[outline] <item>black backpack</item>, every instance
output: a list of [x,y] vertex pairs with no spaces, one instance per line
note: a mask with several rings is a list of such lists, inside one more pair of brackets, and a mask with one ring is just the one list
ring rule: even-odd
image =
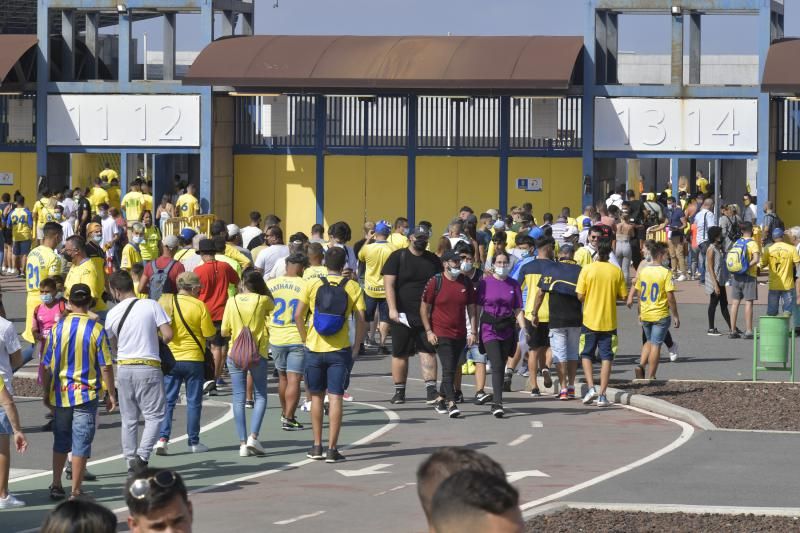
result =
[[175,260],[171,260],[162,270],[158,268],[154,259],[151,263],[151,267],[153,271],[153,275],[149,280],[149,287],[148,298],[158,301],[163,293],[176,293],[174,285],[169,278],[169,272],[176,262]]
[[730,217],[726,216],[730,224],[729,224],[726,237],[729,242],[734,243],[743,236],[741,230],[739,223],[734,219]]

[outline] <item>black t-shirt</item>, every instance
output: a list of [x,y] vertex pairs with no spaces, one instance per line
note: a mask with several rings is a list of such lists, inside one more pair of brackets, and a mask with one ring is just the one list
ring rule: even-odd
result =
[[421,326],[420,307],[422,294],[426,284],[436,273],[443,272],[443,267],[439,258],[434,254],[426,250],[418,257],[406,248],[393,252],[387,260],[381,272],[382,275],[396,275],[395,286],[396,303],[398,312],[405,313],[410,324],[414,326]]
[[633,220],[635,224],[642,224],[642,202],[639,200],[629,200],[630,215],[630,219],[634,219]]
[[573,262],[564,261],[547,264],[547,269],[542,275],[539,282],[539,288],[549,293],[549,325],[551,329],[557,328],[578,327],[582,326],[582,305],[578,298],[575,290],[581,267]]
[[[366,237],[356,242],[353,246],[353,250],[357,258],[361,249],[367,243]],[[359,261],[358,264],[358,272],[357,272],[359,279],[364,279],[366,270],[366,263]]]

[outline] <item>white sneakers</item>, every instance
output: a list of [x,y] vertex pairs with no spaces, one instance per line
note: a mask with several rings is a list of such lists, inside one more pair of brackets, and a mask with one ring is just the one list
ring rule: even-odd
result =
[[679,347],[677,342],[673,342],[673,346],[669,349],[669,357],[671,362],[675,362],[678,360],[679,356]]
[[258,439],[256,439],[249,435],[246,445],[240,446],[240,456],[246,456],[242,454],[242,446],[247,449],[248,455],[264,456],[266,453]]
[[18,508],[26,506],[26,503],[18,499],[10,493],[8,493],[6,498],[0,498],[0,509],[5,509]]
[[159,439],[154,446],[153,449],[156,455],[165,456],[168,454],[168,441],[164,439]]
[[192,453],[204,453],[209,451],[209,448],[205,445],[199,442],[198,443],[194,445],[190,445],[191,454]]
[[593,400],[599,396],[599,395],[595,387],[591,387],[593,388],[589,388],[582,401],[583,403],[588,405],[588,404],[592,403]]

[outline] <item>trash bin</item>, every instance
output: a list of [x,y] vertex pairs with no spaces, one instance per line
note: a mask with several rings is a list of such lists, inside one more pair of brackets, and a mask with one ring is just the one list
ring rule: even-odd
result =
[[790,316],[761,316],[759,320],[758,335],[757,339],[758,345],[758,353],[760,362],[768,365],[773,364],[785,365],[788,361],[789,350],[790,324]]

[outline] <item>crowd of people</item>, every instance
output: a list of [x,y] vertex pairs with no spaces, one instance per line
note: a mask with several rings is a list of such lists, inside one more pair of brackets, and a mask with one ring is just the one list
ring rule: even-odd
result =
[[[297,411],[309,411],[312,437],[307,457],[335,464],[346,459],[337,448],[351,373],[356,358],[372,350],[391,356],[392,404],[406,403],[410,357],[418,355],[427,403],[439,414],[459,418],[464,374],[475,374],[474,405],[486,405],[492,417],[504,417],[503,398],[516,372],[528,378],[532,398],[553,387],[552,371],[559,375],[554,394],[562,402],[577,398],[576,375],[580,365],[588,388],[582,403],[610,406],[606,392],[618,343],[617,303],[637,304],[643,345],[634,377],[655,380],[664,344],[673,363],[680,355],[669,329],[681,326],[675,284],[696,279],[710,296],[708,335],[719,335],[713,320],[719,306],[733,337],[752,338],[752,306],[758,291],[758,268],[769,268],[769,314],[794,313],[800,228],[785,229],[768,201],[762,227],[739,216],[736,205],[726,205],[719,220],[707,195],[636,194],[622,190],[573,218],[569,206],[538,221],[529,202],[506,213],[462,207],[441,234],[427,220],[412,224],[404,217],[365,223],[358,241],[346,221],[285,236],[279,217],[252,212],[245,228],[218,219],[206,229],[185,227],[176,235],[162,233],[167,219],[200,213],[191,183],[164,197],[154,217],[149,184],[137,179],[120,199],[117,174],[108,168],[87,194],[77,188],[71,197],[44,191],[31,213],[20,195],[4,220],[11,233],[13,264],[5,273],[23,275],[27,292],[23,349],[10,322],[0,318],[0,397],[8,415],[0,415],[0,456],[7,471],[11,436],[20,451],[26,446],[11,399],[13,371],[35,358],[53,440],[53,478],[48,491],[53,500],[81,497],[97,421],[98,403],[121,412],[121,447],[132,476],[149,468],[150,455],[169,455],[174,409],[184,388],[189,452],[202,453],[209,449],[199,440],[203,398],[230,390],[240,457],[263,456],[267,452],[259,437],[265,412],[270,374],[276,378],[283,431],[303,430]],[[25,505],[7,491],[0,485],[0,509]],[[735,328],[740,302],[744,301],[745,332]],[[62,470],[72,482],[68,493],[62,486]],[[323,418],[328,417],[327,447],[323,435]],[[726,284],[733,300],[728,314]],[[599,382],[595,382],[594,364],[599,364]]]

